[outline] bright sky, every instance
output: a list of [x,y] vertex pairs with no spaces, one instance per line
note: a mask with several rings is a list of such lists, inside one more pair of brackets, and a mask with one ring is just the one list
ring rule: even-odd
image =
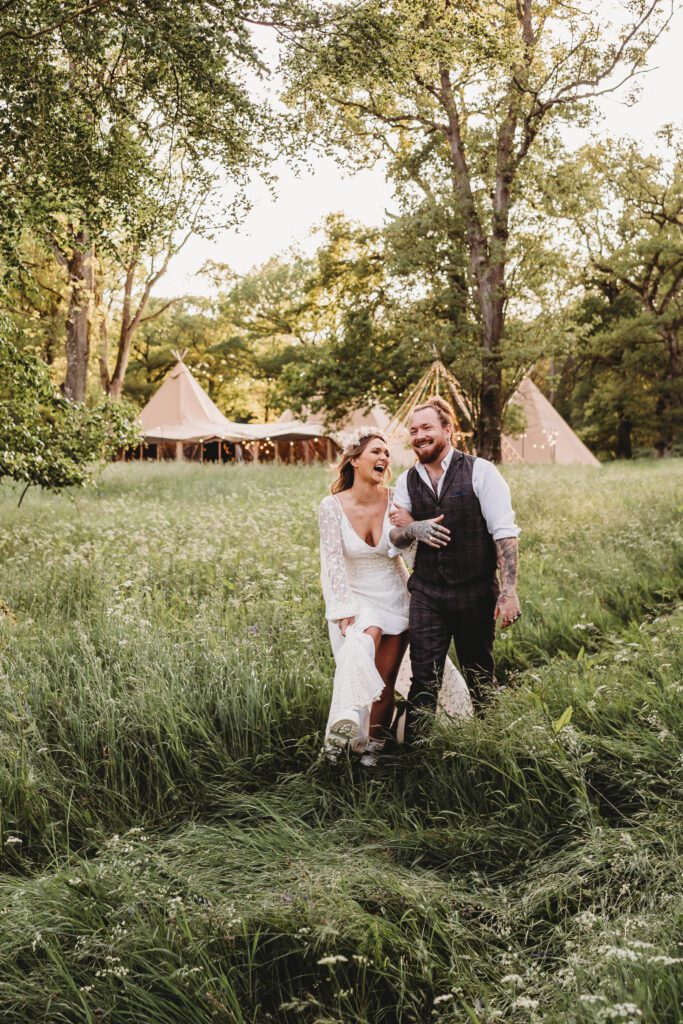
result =
[[[350,218],[366,224],[378,225],[384,220],[385,210],[393,208],[392,195],[381,166],[351,175],[345,174],[330,157],[312,160],[312,170],[297,173],[281,161],[272,168],[278,179],[275,199],[263,183],[255,181],[250,190],[252,209],[238,229],[218,233],[213,241],[194,237],[172,263],[157,293],[169,296],[184,294],[210,295],[213,289],[209,281],[196,275],[208,259],[225,263],[242,273],[296,244],[310,250],[314,245],[310,235],[328,213],[340,211]],[[668,30],[651,53],[650,70],[642,79],[642,96],[635,106],[627,107],[617,95],[601,99],[602,122],[590,133],[592,137],[630,135],[642,141],[645,148],[654,148],[657,129],[667,123],[682,124],[683,71],[681,67],[683,48],[683,10],[678,9]],[[566,140],[577,146],[586,136],[573,131]]]

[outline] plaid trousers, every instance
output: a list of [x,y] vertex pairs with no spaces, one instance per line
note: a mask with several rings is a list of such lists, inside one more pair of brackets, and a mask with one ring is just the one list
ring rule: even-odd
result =
[[489,577],[470,581],[441,591],[438,587],[424,587],[414,576],[409,580],[410,598],[409,630],[412,682],[408,697],[406,728],[406,737],[409,741],[415,733],[420,711],[435,711],[438,693],[450,644],[453,639],[459,664],[469,690],[475,711],[480,711],[489,698],[495,683],[493,649],[495,630],[494,612],[499,592],[498,579]]

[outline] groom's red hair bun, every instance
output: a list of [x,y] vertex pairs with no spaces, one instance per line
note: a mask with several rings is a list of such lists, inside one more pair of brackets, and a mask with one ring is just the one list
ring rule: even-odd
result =
[[452,408],[444,399],[439,396],[430,396],[426,401],[422,403],[413,410],[413,414],[428,409],[433,409],[436,413],[442,426],[450,425],[453,428],[455,424],[455,416]]

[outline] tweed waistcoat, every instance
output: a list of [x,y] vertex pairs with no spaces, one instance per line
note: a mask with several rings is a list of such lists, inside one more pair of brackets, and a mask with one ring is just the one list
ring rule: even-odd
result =
[[495,578],[497,562],[495,544],[490,534],[472,483],[474,457],[454,450],[438,497],[431,486],[423,480],[414,466],[408,473],[407,483],[414,519],[421,520],[444,516],[442,523],[450,530],[451,538],[446,547],[437,549],[422,543],[418,544],[411,587],[420,586],[428,590],[448,590],[469,581]]

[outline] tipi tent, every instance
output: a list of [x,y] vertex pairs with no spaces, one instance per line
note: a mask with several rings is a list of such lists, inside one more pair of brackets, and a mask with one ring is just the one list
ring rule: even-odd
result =
[[[533,382],[527,376],[509,401],[522,409],[527,426],[519,436],[504,436],[502,440],[503,461],[530,464],[550,463],[563,465],[572,464],[600,465],[599,461],[580,440],[571,428]],[[456,445],[468,451],[470,435],[466,424],[472,420],[472,410],[458,382],[440,360],[436,360],[406,398],[389,426],[389,436],[395,436],[400,430],[404,430],[413,409],[425,400],[430,393],[443,394],[449,401],[456,415]]]
[[[140,420],[146,447],[144,457],[161,458],[192,458],[222,462],[274,460],[283,462],[333,460],[337,446],[322,425],[300,423],[296,421],[266,424],[233,422],[227,419],[202,388],[183,361],[184,353],[175,352],[177,363],[167,375],[160,387],[141,412]],[[143,457],[142,447],[139,454]]]
[[146,444],[157,446],[157,455],[163,446],[175,452],[175,457],[182,457],[183,444],[228,441],[234,443],[250,438],[244,425],[229,421],[201,387],[183,361],[182,354],[174,353],[178,360],[174,368],[168,373],[159,389],[144,407],[140,415],[142,431]]
[[599,466],[599,462],[528,376],[522,382],[510,401],[522,409],[526,422],[525,430],[519,436],[505,436],[503,440],[503,461],[531,464],[556,464],[560,465],[579,464]]
[[[357,410],[331,428],[326,429],[322,422],[322,414],[308,414],[302,422],[310,429],[314,428],[321,433],[326,433],[331,436],[337,446],[342,449],[355,430],[366,426],[375,427],[386,435],[390,428],[390,417],[382,407],[375,405],[367,412]],[[391,433],[389,444],[393,468],[399,468],[413,465],[414,457],[410,448],[407,427],[403,427]],[[292,412],[287,410],[280,416],[278,424],[289,424],[293,425],[297,422]]]
[[291,417],[268,423],[252,423],[243,425],[253,442],[247,449],[250,459],[257,461],[273,461],[287,463],[303,462],[308,463],[321,461],[332,462],[339,447],[333,437],[321,424],[314,422],[302,422]]

